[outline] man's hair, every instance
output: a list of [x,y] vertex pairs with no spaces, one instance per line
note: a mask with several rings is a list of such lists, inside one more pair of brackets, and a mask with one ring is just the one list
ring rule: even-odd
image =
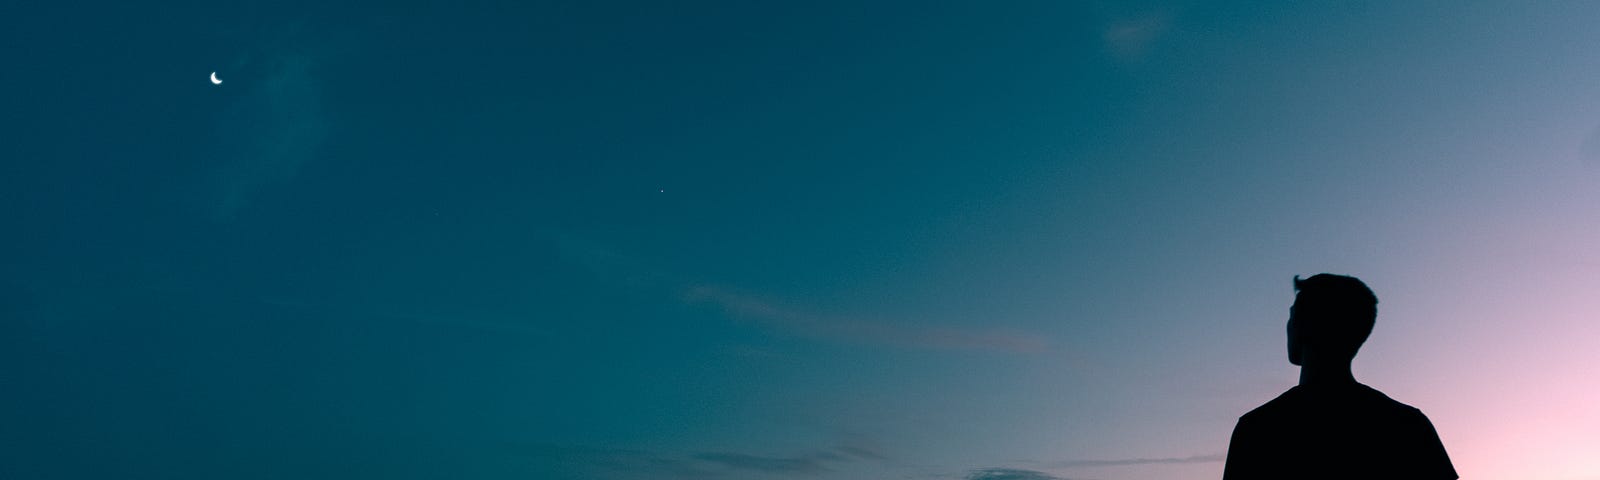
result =
[[1375,324],[1377,297],[1361,280],[1353,277],[1323,273],[1302,279],[1296,274],[1293,284],[1297,293],[1294,305],[1294,316],[1302,332],[1304,341],[1321,349],[1341,352],[1353,356],[1370,334]]

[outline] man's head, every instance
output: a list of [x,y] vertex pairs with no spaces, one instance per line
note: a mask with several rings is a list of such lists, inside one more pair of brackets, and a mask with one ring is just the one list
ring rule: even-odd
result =
[[1361,281],[1353,277],[1323,273],[1305,279],[1295,276],[1293,285],[1297,293],[1287,326],[1289,361],[1295,365],[1301,365],[1308,352],[1313,352],[1319,358],[1347,361],[1353,358],[1372,330],[1375,322],[1377,299],[1371,290]]

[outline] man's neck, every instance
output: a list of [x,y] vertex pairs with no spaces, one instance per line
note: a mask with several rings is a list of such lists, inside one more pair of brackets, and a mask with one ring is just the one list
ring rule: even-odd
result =
[[1299,379],[1299,385],[1324,385],[1353,384],[1357,383],[1353,376],[1349,361],[1330,365],[1322,365],[1311,363],[1302,366]]

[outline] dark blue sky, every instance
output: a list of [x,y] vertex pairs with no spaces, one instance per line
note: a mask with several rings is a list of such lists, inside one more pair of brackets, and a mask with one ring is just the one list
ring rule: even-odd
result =
[[[731,478],[1150,479],[1216,477],[1234,418],[1294,383],[1281,340],[1292,275],[1331,271],[1364,277],[1383,301],[1378,330],[1356,367],[1362,380],[1429,412],[1465,478],[1589,478],[1598,419],[1579,408],[1597,397],[1569,379],[1592,373],[1595,300],[1582,292],[1597,279],[1600,208],[1595,7],[1587,5],[1316,3],[1274,6],[1190,2],[756,3],[515,2],[402,7],[319,2],[302,5],[21,5],[2,8],[0,196],[6,229],[0,247],[0,478]],[[1534,403],[1546,420],[1516,419],[1512,407]]]

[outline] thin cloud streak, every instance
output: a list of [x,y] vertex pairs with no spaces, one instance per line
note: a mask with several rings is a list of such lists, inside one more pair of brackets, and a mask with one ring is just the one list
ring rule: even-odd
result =
[[696,286],[688,289],[683,298],[690,303],[707,303],[715,305],[731,316],[748,320],[781,332],[815,339],[853,343],[874,343],[921,349],[994,351],[1012,353],[1037,353],[1048,349],[1048,342],[1041,336],[1008,329],[972,329],[937,326],[916,326],[823,317],[780,307],[760,299],[708,286]]
[[1056,476],[1045,472],[1033,470],[1008,468],[986,468],[971,471],[962,479],[967,480],[1070,480],[1064,477]]
[[1163,464],[1184,464],[1220,462],[1225,460],[1225,454],[1218,454],[1198,455],[1186,457],[1116,459],[1104,460],[1078,460],[1057,462],[1047,465],[1053,468],[1120,466]]
[[600,278],[633,288],[677,290],[680,300],[690,304],[708,304],[716,307],[728,316],[756,324],[778,333],[831,342],[888,345],[916,349],[996,352],[1029,354],[1047,351],[1050,343],[1046,337],[1028,332],[1002,328],[969,328],[917,325],[828,317],[779,306],[764,299],[715,286],[685,282],[675,276],[641,266],[627,256],[570,232],[558,232],[555,236],[562,255],[587,269]]
[[720,477],[720,473],[702,468],[691,461],[639,450],[549,445],[536,445],[528,451],[536,469],[561,475],[588,478],[600,478],[621,480],[694,479],[701,480]]
[[640,450],[542,444],[532,446],[527,452],[537,468],[545,471],[574,473],[606,478],[628,479],[664,478],[703,479],[758,474],[813,476],[835,471],[832,467],[882,459],[874,453],[845,446],[839,446],[790,457],[753,455],[743,453],[720,451],[694,453],[685,455]]
[[797,457],[768,457],[735,453],[717,452],[694,454],[693,459],[709,462],[734,469],[771,473],[800,474],[815,474],[830,471],[823,463],[848,460],[839,455],[825,452]]
[[840,452],[857,458],[869,460],[886,460],[887,456],[875,449],[853,445],[835,447]]

